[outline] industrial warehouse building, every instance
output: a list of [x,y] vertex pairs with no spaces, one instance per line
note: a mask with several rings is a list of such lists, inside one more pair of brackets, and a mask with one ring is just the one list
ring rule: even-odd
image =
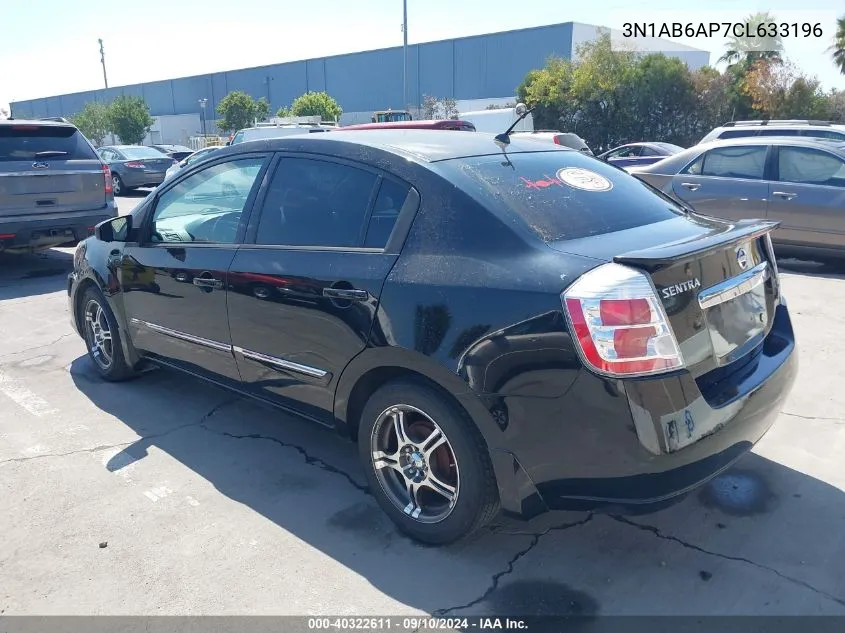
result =
[[[409,103],[403,103],[403,47],[398,47],[145,83],[15,102],[11,104],[12,116],[19,118],[74,115],[90,100],[107,102],[123,94],[143,97],[157,121],[147,141],[162,143],[182,143],[201,132],[201,99],[207,99],[205,108],[209,132],[214,131],[215,110],[220,100],[231,91],[242,90],[256,98],[265,97],[270,101],[272,113],[307,91],[326,91],[336,99],[344,110],[341,124],[368,122],[374,111],[387,109],[419,111],[425,95],[456,99],[459,111],[484,109],[487,105],[513,102],[516,89],[530,70],[542,67],[550,56],[572,59],[578,46],[610,30],[598,26],[570,22],[560,24],[433,42],[409,44],[407,50],[407,91]],[[709,52],[654,38],[648,42],[648,51],[661,50],[686,62],[692,70],[709,64]]]

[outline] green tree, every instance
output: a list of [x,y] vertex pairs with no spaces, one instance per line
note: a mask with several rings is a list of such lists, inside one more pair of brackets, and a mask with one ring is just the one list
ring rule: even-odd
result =
[[[233,132],[245,128],[253,126],[256,120],[262,112],[266,115],[269,110],[269,105],[264,98],[265,106],[259,106],[260,100],[256,101],[252,96],[242,91],[234,91],[227,94],[219,103],[216,110],[221,117],[216,123],[221,130]],[[263,107],[266,107],[266,112],[264,112]]]
[[308,92],[294,99],[290,109],[292,116],[320,116],[323,121],[335,121],[339,119],[343,111],[341,107],[334,98],[325,92]]
[[422,114],[424,120],[433,120],[438,118],[439,108],[439,102],[436,96],[428,95],[424,95],[423,98]]
[[291,112],[289,107],[281,106],[276,112],[276,116],[279,117],[289,117],[291,116]]
[[269,115],[270,107],[269,101],[266,97],[262,97],[256,102],[255,111],[255,118],[260,121],[266,121]]
[[738,37],[732,33],[726,45],[726,50],[718,62],[726,62],[729,66],[744,60],[750,64],[760,60],[780,61],[782,57],[783,47],[782,39],[778,31],[773,37],[769,35],[772,22],[776,24],[776,19],[768,12],[759,12],[750,15],[744,20],[745,28],[744,32],[750,33],[754,37]]
[[108,114],[109,130],[117,135],[124,144],[137,144],[141,143],[149,131],[154,122],[146,102],[140,97],[122,95],[113,101],[108,107]]
[[633,72],[629,80],[633,82],[631,89],[634,105],[628,135],[630,141],[654,139],[680,144],[684,144],[690,142],[691,130],[697,107],[695,86],[693,76],[686,64],[677,58],[671,58],[661,54],[651,54],[640,59],[634,66]]
[[96,146],[102,145],[105,138],[111,129],[110,118],[110,110],[108,105],[98,102],[87,102],[80,112],[70,117],[70,121]]
[[745,91],[752,99],[753,107],[767,118],[796,118],[823,119],[828,117],[830,108],[829,97],[822,90],[817,79],[803,75],[793,64],[788,62],[776,63],[771,60],[761,60],[754,63],[745,80]]
[[835,65],[839,68],[841,73],[845,75],[845,16],[841,16],[837,21],[837,27],[834,39],[834,44],[830,47],[829,51],[832,52],[832,57]]

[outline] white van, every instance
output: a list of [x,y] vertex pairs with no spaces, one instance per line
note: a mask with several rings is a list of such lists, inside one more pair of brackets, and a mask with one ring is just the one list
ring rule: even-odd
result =
[[[474,125],[477,132],[499,134],[505,132],[517,119],[516,108],[499,109],[487,110],[459,113],[459,119],[468,121]],[[524,119],[519,122],[513,131],[518,132],[534,132],[534,124],[532,115],[528,114]]]
[[289,136],[289,135],[326,132],[335,128],[320,124],[284,124],[282,125],[260,125],[262,126],[243,129],[237,132],[230,143],[232,145],[248,141]]

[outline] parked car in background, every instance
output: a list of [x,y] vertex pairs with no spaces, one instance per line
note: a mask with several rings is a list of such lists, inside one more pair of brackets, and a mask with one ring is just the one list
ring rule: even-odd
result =
[[235,145],[243,142],[262,139],[279,138],[292,135],[327,132],[336,129],[335,126],[329,126],[320,124],[300,123],[292,123],[294,124],[268,125],[260,126],[239,130],[232,138],[228,145]]
[[685,148],[673,144],[658,142],[637,142],[619,146],[599,155],[598,158],[619,167],[625,167],[651,164],[681,151]]
[[541,130],[539,131],[525,131],[512,133],[512,137],[517,138],[544,142],[551,143],[579,151],[592,156],[593,152],[582,138],[576,134],[551,130]]
[[194,152],[177,163],[168,168],[166,174],[166,178],[170,177],[181,169],[198,161],[206,157],[216,150],[220,149],[223,146],[209,146]]
[[110,172],[90,143],[75,126],[66,121],[0,120],[0,252],[24,252],[42,249],[83,239],[92,232],[97,223],[117,215]]
[[360,124],[351,125],[337,128],[333,131],[365,130],[382,129],[430,129],[464,131],[476,131],[475,125],[467,121],[448,119],[441,120],[415,120],[383,122]]
[[516,107],[493,109],[477,111],[461,112],[457,115],[460,119],[472,123],[478,132],[497,134],[505,132],[512,124],[516,123],[515,131],[519,132],[523,131],[530,132],[534,130],[533,116],[529,114],[520,120],[524,106],[518,103]]
[[182,160],[193,154],[195,150],[185,146],[179,145],[166,145],[159,144],[150,146],[159,150],[163,153],[177,161],[177,162]]
[[102,146],[98,152],[108,166],[111,172],[114,195],[119,196],[139,187],[155,187],[164,181],[167,170],[177,162],[159,150],[152,147],[135,145]]
[[[69,283],[69,309],[96,371],[106,380],[128,379],[146,362],[184,370],[339,431],[356,442],[371,494],[400,529],[424,543],[446,544],[485,526],[500,509],[527,517],[558,508],[648,511],[670,504],[722,471],[757,443],[779,414],[798,372],[794,337],[768,237],[775,223],[699,218],[621,170],[574,150],[514,137],[504,149],[489,134],[403,129],[303,134],[228,147],[181,171],[126,215],[98,226],[96,235],[79,245]],[[243,182],[234,193],[224,185]]]
[[809,137],[845,141],[845,124],[836,124],[825,121],[803,120],[749,120],[745,121],[732,121],[714,129],[703,138],[699,143],[705,143],[717,140],[723,140],[753,136],[790,136]]
[[824,260],[845,260],[845,142],[797,137],[749,137],[700,144],[649,166],[632,168],[632,174],[689,205],[700,213],[736,220],[764,218],[781,222],[780,228],[771,235],[779,255],[808,256]]

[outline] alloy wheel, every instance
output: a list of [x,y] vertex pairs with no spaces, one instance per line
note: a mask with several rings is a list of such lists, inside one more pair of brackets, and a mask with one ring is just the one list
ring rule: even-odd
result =
[[113,362],[113,339],[107,316],[101,304],[97,301],[92,299],[86,305],[84,313],[86,332],[86,338],[91,356],[98,365],[104,370],[108,370]]
[[412,519],[422,523],[439,523],[448,517],[454,508],[460,491],[460,477],[455,453],[445,433],[433,419],[418,408],[405,404],[391,406],[380,414],[373,427],[370,442],[372,461],[376,477],[383,491],[394,505]]
[[120,177],[116,174],[112,174],[112,186],[114,195],[119,195],[122,191],[122,183]]

